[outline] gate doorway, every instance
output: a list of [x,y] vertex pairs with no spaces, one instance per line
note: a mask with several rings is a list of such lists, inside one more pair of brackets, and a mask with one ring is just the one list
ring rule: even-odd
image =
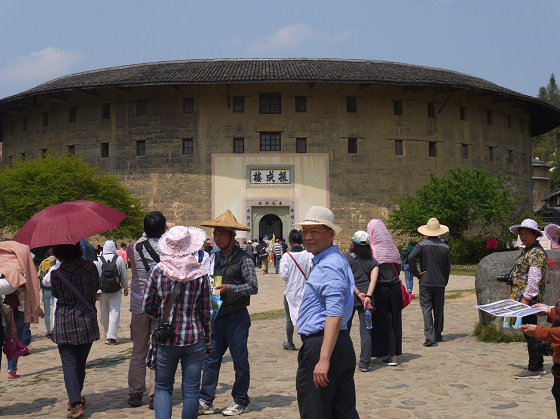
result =
[[283,238],[283,225],[281,219],[277,215],[271,214],[267,214],[262,217],[259,223],[259,237],[268,236],[268,240],[272,239],[273,233],[276,238]]

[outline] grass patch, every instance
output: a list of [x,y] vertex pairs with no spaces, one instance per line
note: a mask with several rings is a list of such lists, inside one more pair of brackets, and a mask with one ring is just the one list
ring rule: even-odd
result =
[[251,314],[250,319],[251,317],[251,321],[269,320],[276,319],[284,318],[285,316],[284,309],[275,309],[277,310],[272,310],[264,312],[257,313]]
[[87,363],[86,368],[87,369],[112,366],[123,362],[130,359],[132,352],[132,348],[130,348],[122,351],[118,354],[108,357],[100,358]]
[[476,336],[478,341],[483,342],[502,343],[521,342],[525,341],[524,335],[521,333],[506,332],[502,330],[499,330],[492,325],[487,325],[481,322],[478,322],[475,327],[473,335]]
[[470,294],[474,294],[476,290],[474,288],[472,289],[454,290],[450,290],[445,292],[445,299],[446,301],[456,299],[462,298],[464,296]]
[[33,386],[44,383],[49,381],[51,380],[43,376],[43,374],[39,374],[26,381],[19,384],[15,384],[12,386],[17,387],[24,387]]
[[476,269],[472,269],[452,268],[451,268],[450,274],[452,275],[469,276],[475,276]]

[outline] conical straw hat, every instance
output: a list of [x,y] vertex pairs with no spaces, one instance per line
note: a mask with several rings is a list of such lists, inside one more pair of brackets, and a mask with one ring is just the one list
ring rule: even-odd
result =
[[236,230],[251,231],[251,229],[237,222],[236,218],[233,215],[228,209],[226,212],[221,215],[216,219],[201,223],[201,226],[210,227],[220,227],[232,230]]

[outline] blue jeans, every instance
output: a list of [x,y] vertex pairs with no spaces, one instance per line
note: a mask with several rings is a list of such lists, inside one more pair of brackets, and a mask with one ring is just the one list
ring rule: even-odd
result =
[[44,315],[44,319],[47,332],[51,333],[51,304],[53,304],[54,300],[51,289],[49,289],[43,288]]
[[403,268],[405,275],[406,286],[407,290],[412,290],[413,288],[413,279],[414,277],[411,271],[410,270],[409,264],[405,264],[404,263]]
[[278,256],[274,255],[274,257],[275,273],[278,274],[279,272],[279,268],[281,257],[282,256]]
[[212,353],[204,360],[202,384],[200,392],[200,398],[209,403],[213,402],[223,356],[229,347],[235,372],[235,380],[231,392],[234,402],[242,406],[247,406],[250,402],[248,392],[250,381],[250,375],[247,344],[249,331],[251,323],[248,311],[245,307],[242,311],[221,316],[216,319],[213,326],[212,345]]
[[[31,343],[30,323],[24,323],[24,313],[17,309],[12,309],[12,315],[13,315],[18,337],[18,340],[27,346]],[[16,374],[18,363],[19,358],[15,358],[8,362],[8,373]],[[8,337],[9,326],[5,326],[5,333]]]
[[198,416],[200,380],[203,361],[204,361],[206,348],[204,339],[200,339],[197,343],[187,346],[169,346],[159,345],[157,351],[155,374],[155,396],[154,403],[155,419],[164,419],[171,418],[172,410],[172,395],[175,377],[176,372],[179,360],[181,360],[182,376],[182,396],[183,402],[182,419],[194,419]]

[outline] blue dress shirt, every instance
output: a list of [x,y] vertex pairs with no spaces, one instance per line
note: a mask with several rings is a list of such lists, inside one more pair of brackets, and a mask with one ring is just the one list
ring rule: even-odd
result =
[[354,295],[354,279],[351,268],[347,260],[340,252],[338,246],[333,245],[312,258],[313,267],[308,280],[305,285],[304,293],[299,312],[297,324],[298,333],[307,336],[320,332],[324,330],[326,317],[342,316],[340,329],[345,330],[353,309]]

